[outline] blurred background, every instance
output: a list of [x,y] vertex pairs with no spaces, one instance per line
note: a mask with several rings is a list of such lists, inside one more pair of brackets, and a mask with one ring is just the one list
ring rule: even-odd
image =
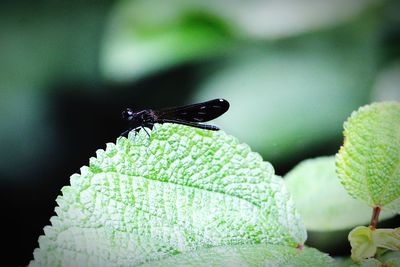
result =
[[[304,158],[335,154],[342,143],[342,123],[359,106],[375,101],[400,99],[400,3],[396,1],[350,0],[325,1],[309,0],[229,1],[195,0],[183,1],[173,0],[113,1],[109,0],[87,1],[41,1],[32,2],[3,2],[0,12],[0,164],[1,202],[4,206],[3,213],[7,265],[19,266],[28,264],[43,228],[54,214],[55,200],[63,185],[68,185],[70,175],[77,172],[99,148],[105,148],[105,143],[114,142],[125,126],[120,117],[121,111],[127,107],[142,109],[148,107],[157,108],[194,103],[220,97],[227,99],[231,104],[230,112],[213,122],[229,134],[248,144],[274,165],[277,174],[282,176]],[[337,246],[323,249],[333,255],[341,255],[342,250]]]

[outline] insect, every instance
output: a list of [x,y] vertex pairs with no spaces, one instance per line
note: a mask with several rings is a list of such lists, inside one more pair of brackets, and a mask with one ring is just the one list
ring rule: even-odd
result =
[[155,123],[173,123],[185,125],[208,130],[216,131],[220,129],[216,126],[205,124],[201,124],[201,122],[206,122],[214,119],[225,113],[229,108],[229,102],[223,99],[214,99],[212,100],[195,104],[178,107],[169,108],[157,110],[153,109],[145,109],[141,111],[135,112],[132,109],[128,108],[122,112],[122,118],[128,122],[129,128],[120,135],[123,136],[127,136],[130,131],[133,130],[137,131],[141,128],[147,127],[151,129]]

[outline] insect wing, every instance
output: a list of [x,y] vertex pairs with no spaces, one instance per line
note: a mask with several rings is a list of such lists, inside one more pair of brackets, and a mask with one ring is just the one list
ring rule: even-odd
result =
[[185,106],[166,109],[159,111],[158,118],[162,120],[178,120],[192,122],[206,122],[214,119],[220,116],[224,113],[229,109],[229,102],[223,99],[216,99],[204,102]]

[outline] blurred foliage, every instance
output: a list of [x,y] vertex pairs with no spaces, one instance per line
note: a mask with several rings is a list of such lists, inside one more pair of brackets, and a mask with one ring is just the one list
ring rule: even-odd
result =
[[[196,59],[215,58],[212,62],[200,67],[200,76],[204,77],[193,94],[193,102],[219,97],[227,98],[232,103],[230,112],[219,121],[222,128],[255,148],[267,159],[276,162],[326,143],[340,136],[342,122],[352,110],[369,101],[370,91],[379,64],[379,35],[382,7],[374,1],[337,1],[333,3],[317,1],[302,1],[295,3],[272,1],[227,2],[223,1],[190,1],[183,3],[176,1],[165,3],[161,1],[121,1],[113,11],[104,40],[101,65],[104,77],[120,82],[133,79],[176,64]],[[256,126],[258,131],[250,130]],[[154,6],[160,7],[153,11]]]
[[[207,57],[225,48],[228,43],[229,32],[223,22],[216,17],[208,14],[200,10],[196,10],[180,13],[179,4],[177,10],[168,8],[169,2],[157,1],[158,8],[154,10],[154,4],[138,1],[121,1],[112,14],[104,39],[101,57],[101,68],[105,77],[112,80],[121,81],[136,79],[155,71],[167,68],[169,66],[191,60]],[[146,5],[142,8],[138,3]]]
[[[349,112],[370,99],[370,90],[375,83],[374,99],[393,97],[395,89],[384,89],[395,83],[396,71],[380,72],[378,82],[375,78],[386,54],[396,55],[391,45],[386,52],[382,37],[387,26],[397,23],[393,14],[397,7],[395,2],[363,1],[356,0],[327,2],[319,1],[224,1],[124,1],[105,1],[94,3],[74,1],[57,3],[44,1],[29,5],[17,5],[2,9],[0,33],[6,36],[0,50],[1,62],[0,83],[2,104],[0,118],[5,130],[1,132],[1,147],[11,153],[0,162],[2,173],[13,173],[13,161],[22,161],[28,166],[35,166],[34,156],[39,150],[49,154],[57,144],[57,134],[49,123],[52,108],[46,101],[46,93],[55,83],[72,81],[101,82],[99,71],[109,81],[124,83],[141,78],[151,78],[150,74],[189,62],[197,62],[198,81],[192,86],[192,98],[185,103],[216,97],[226,97],[232,104],[231,111],[219,121],[222,127],[253,147],[274,163],[286,160],[296,154],[339,140],[341,123]],[[22,141],[22,133],[29,133],[36,142],[30,147]],[[173,99],[176,88],[166,88]],[[256,125],[258,130],[250,130]]]
[[223,129],[234,134],[255,148],[264,155],[267,160],[279,160],[319,145],[340,135],[342,122],[352,110],[368,100],[370,77],[374,76],[375,68],[374,47],[366,47],[366,43],[363,39],[345,44],[353,34],[349,33],[346,38],[325,36],[318,35],[298,40],[293,40],[289,43],[276,43],[260,48],[245,48],[217,70],[205,81],[196,95],[196,100],[212,98],[218,96],[222,96],[230,101],[232,107],[227,115],[220,122]]
[[400,100],[400,91],[399,87],[400,83],[400,62],[396,62],[391,64],[382,70],[381,70],[376,79],[372,93],[372,100],[379,101]]
[[[307,230],[316,231],[331,231],[347,229],[349,230],[358,225],[367,225],[370,221],[372,212],[372,208],[367,206],[362,202],[351,197],[344,188],[336,174],[335,157],[330,156],[306,160],[300,163],[284,177],[295,204],[306,225]],[[395,214],[388,212],[381,212],[380,221],[394,216]]]
[[[67,2],[39,1],[38,3],[6,5],[0,10],[0,36],[6,36],[1,40],[0,51],[0,122],[1,126],[0,137],[0,146],[2,151],[8,151],[0,160],[0,176],[14,177],[18,174],[34,169],[37,161],[51,153],[52,146],[58,147],[54,131],[49,124],[51,120],[51,105],[46,98],[47,92],[53,84],[62,80],[66,81],[77,80],[95,80],[98,49],[98,40],[100,36],[107,5],[105,1],[91,4],[74,1]],[[26,168],[16,168],[16,161]]]
[[[6,5],[0,12],[0,34],[8,38],[2,38],[0,53],[1,59],[1,67],[0,78],[2,90],[11,90],[18,89],[23,90],[46,89],[54,79],[90,79],[95,77],[99,42],[103,21],[108,4],[104,0],[95,4],[83,3],[76,1],[63,2],[45,1],[40,1],[36,4],[30,3],[10,7]],[[36,13],[31,13],[34,8]]]
[[[166,2],[158,0],[146,1],[129,1],[125,0],[118,3],[112,13],[104,40],[101,66],[105,77],[118,81],[124,81],[134,79],[154,71],[179,63],[195,59],[204,59],[205,56],[231,54],[228,51],[242,42],[257,40],[267,40],[280,39],[331,26],[348,20],[376,1],[367,0],[337,1],[332,2],[310,1],[245,1],[202,1],[198,0],[184,1],[175,0]],[[232,53],[236,54],[237,50]]]
[[372,4],[378,2],[373,0],[331,1],[262,1],[258,0],[246,1],[202,1],[198,0],[182,1],[175,0],[166,2],[158,0],[151,0],[129,1],[125,0],[118,3],[112,13],[105,37],[102,58],[102,71],[107,78],[119,81],[134,79],[151,72],[179,63],[195,59],[202,59],[206,56],[224,54],[242,41],[279,39],[335,25],[350,19]]
[[[308,235],[307,243],[309,246],[316,247],[323,251],[330,251],[334,253],[338,253],[339,248],[348,253],[351,249],[346,247],[348,240],[348,236],[350,229],[358,225],[368,225],[371,219],[372,209],[362,202],[351,197],[340,182],[335,171],[335,157],[332,156],[304,160],[284,176],[287,185],[297,209],[303,219],[307,229]],[[380,222],[387,223],[389,218],[396,215],[390,212],[383,211],[380,215]]]

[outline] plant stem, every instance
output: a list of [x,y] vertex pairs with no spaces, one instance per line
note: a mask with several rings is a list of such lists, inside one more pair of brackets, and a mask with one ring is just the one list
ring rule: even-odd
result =
[[381,209],[380,205],[376,205],[373,209],[373,212],[371,220],[370,227],[373,230],[375,230],[377,226],[378,221]]

